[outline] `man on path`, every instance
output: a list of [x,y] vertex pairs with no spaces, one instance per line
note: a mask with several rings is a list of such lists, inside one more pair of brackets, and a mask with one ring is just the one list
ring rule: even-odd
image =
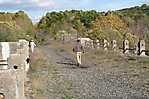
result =
[[77,64],[78,66],[81,65],[81,59],[82,51],[84,54],[84,50],[82,45],[81,44],[80,40],[77,40],[77,43],[73,49],[73,52],[77,53],[76,54]]
[[34,47],[35,49],[36,45],[32,39],[30,43],[31,52],[33,53],[34,51]]

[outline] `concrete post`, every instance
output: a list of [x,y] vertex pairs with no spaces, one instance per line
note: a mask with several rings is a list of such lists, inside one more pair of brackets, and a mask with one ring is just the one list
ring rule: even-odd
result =
[[123,45],[123,53],[125,54],[129,53],[129,41],[128,40],[124,40]]
[[94,48],[94,44],[93,40],[90,40],[90,47],[93,48]]
[[138,45],[139,47],[139,55],[142,56],[146,56],[145,53],[145,41],[144,40],[140,40]]
[[134,54],[136,54],[137,56],[138,52],[139,49],[137,44],[135,44],[135,47]]
[[96,48],[99,49],[100,47],[100,45],[99,40],[96,40]]
[[105,38],[103,42],[104,43],[103,46],[104,50],[108,50],[107,46],[108,48],[108,42]]
[[8,59],[10,56],[10,46],[8,42],[1,42],[1,52],[2,58],[0,60],[1,60],[0,63],[1,67],[0,65],[0,69],[8,69],[8,62],[7,64]]
[[23,48],[19,49],[22,55],[23,61],[24,59],[25,68],[24,68],[26,72],[29,70],[29,62],[28,64],[26,60],[29,59],[29,42],[25,40],[19,40],[20,46]]
[[116,40],[113,40],[112,43],[112,48],[115,52],[116,51],[117,45],[117,44]]
[[[0,70],[0,92],[4,93],[4,94],[6,98],[7,99],[25,99],[24,90],[24,84],[26,76],[26,70],[25,72],[26,64],[26,58],[29,58],[29,48],[28,44],[30,43],[26,42],[28,41],[22,40],[19,42],[8,42],[8,43],[10,47],[10,55],[9,55],[7,63],[8,63],[9,68],[4,70]],[[0,65],[3,64],[4,66],[3,61],[5,60],[2,60],[2,56],[1,54],[0,61]],[[2,50],[1,45],[0,43],[0,51]],[[2,55],[2,52],[1,53]]]

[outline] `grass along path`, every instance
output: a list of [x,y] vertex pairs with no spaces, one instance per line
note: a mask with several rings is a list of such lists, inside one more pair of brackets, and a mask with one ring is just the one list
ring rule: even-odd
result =
[[106,98],[115,99],[115,97],[121,97],[130,99],[134,99],[142,97],[149,97],[149,77],[148,79],[149,71],[149,65],[148,58],[134,57],[127,56],[123,56],[117,53],[111,52],[105,52],[101,50],[97,51],[91,51],[83,55],[83,65],[86,68],[79,68],[74,65],[74,58],[72,52],[72,46],[68,44],[64,45],[57,43],[52,43],[47,46],[40,47],[36,49],[36,51],[32,57],[32,63],[30,73],[30,77],[32,82],[34,99],[104,99]]

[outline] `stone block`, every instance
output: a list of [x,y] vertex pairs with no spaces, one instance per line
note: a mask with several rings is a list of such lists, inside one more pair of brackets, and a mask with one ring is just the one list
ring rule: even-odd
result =
[[144,40],[140,40],[138,44],[139,48],[139,55],[142,56],[146,56],[145,51],[145,41]]
[[103,41],[103,46],[104,50],[108,50],[109,43],[108,42],[105,38]]
[[125,54],[129,53],[129,41],[128,40],[124,40],[123,43],[123,53]]
[[112,42],[112,48],[115,52],[117,48],[117,42],[118,41],[114,40]]
[[8,70],[10,71],[4,70],[6,71],[0,72],[1,77],[0,75],[0,93],[3,93],[4,94],[6,99],[25,99],[24,94],[24,86],[23,73],[19,72],[20,71]]

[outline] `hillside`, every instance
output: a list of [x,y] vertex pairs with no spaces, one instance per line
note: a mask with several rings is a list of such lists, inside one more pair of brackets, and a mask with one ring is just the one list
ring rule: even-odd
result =
[[[33,29],[33,25],[31,20],[25,12],[21,11],[14,13],[7,13],[1,12],[0,15],[0,41],[15,41],[21,38],[25,38],[28,39],[34,37]],[[30,36],[27,36],[28,35]]]
[[[102,12],[97,12],[93,10],[89,11],[75,10],[60,12],[55,12],[47,13],[45,17],[44,15],[38,24],[38,29],[39,29],[37,37],[40,41],[44,41],[44,39],[47,39],[51,37],[57,38],[63,34],[64,34],[64,32],[67,34],[76,35],[85,37],[89,37],[93,39],[101,39],[105,38],[109,40],[115,39],[119,41],[121,41],[126,38],[130,40],[132,43],[136,40],[140,39],[144,39],[148,42],[149,42],[147,38],[149,37],[149,5],[143,4],[145,5],[120,10],[116,11]],[[112,37],[110,36],[114,37],[116,38],[110,38]],[[64,31],[63,33],[60,31]]]
[[145,4],[140,7],[138,6],[134,7],[121,10],[115,12],[125,21],[128,25],[130,30],[130,31],[137,35],[141,38],[143,38],[147,39],[149,36],[149,5]]

